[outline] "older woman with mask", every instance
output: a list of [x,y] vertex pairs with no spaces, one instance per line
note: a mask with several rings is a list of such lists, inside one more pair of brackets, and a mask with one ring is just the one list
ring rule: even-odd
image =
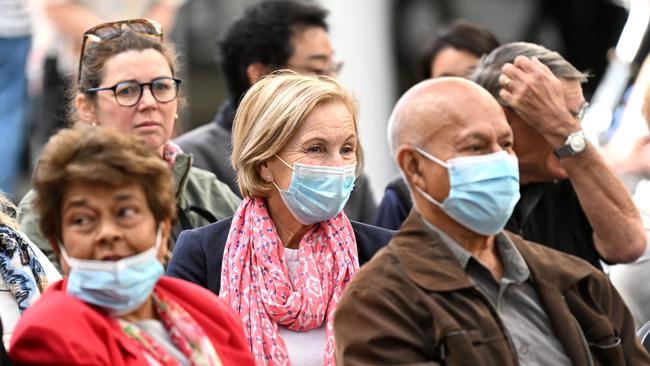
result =
[[[172,231],[172,239],[176,238],[181,229],[198,227],[232,215],[240,201],[231,190],[211,173],[192,167],[191,156],[182,153],[178,147],[170,141],[179,107],[179,89],[181,80],[177,79],[176,57],[170,46],[163,42],[163,34],[160,25],[154,21],[143,19],[135,19],[97,25],[84,33],[80,57],[78,79],[71,91],[71,121],[81,120],[78,124],[110,127],[125,133],[140,136],[148,148],[157,153],[160,158],[165,160],[173,174],[179,222]],[[32,190],[21,201],[19,219],[22,230],[45,252],[52,253],[48,243],[38,229],[38,217],[31,208],[31,203],[35,198]]]
[[36,192],[35,209],[41,218],[40,228],[59,256],[66,278],[52,285],[30,309],[24,313],[15,330],[10,349],[10,357],[15,364],[108,365],[253,365],[252,359],[241,328],[241,321],[226,304],[208,291],[191,283],[163,276],[162,260],[167,252],[172,222],[176,208],[171,172],[165,162],[140,139],[105,128],[84,127],[62,131],[49,140],[39,160],[33,179]]
[[242,317],[245,332],[257,365],[314,365],[333,364],[332,314],[341,295],[360,266],[393,237],[391,231],[349,221],[342,209],[354,187],[355,177],[362,171],[363,155],[358,136],[357,111],[354,99],[338,81],[328,77],[300,76],[293,73],[271,75],[252,86],[240,104],[234,122],[232,161],[244,199],[234,217],[205,227],[181,233],[168,268],[168,274],[192,281],[218,293]]

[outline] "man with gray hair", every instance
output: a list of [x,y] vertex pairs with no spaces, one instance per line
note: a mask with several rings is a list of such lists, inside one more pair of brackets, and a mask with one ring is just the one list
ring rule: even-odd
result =
[[413,195],[414,208],[392,241],[357,273],[337,306],[334,323],[336,359],[338,365],[629,365],[650,365],[650,358],[635,337],[632,317],[605,274],[581,259],[527,241],[503,229],[519,197],[519,170],[513,147],[513,133],[500,106],[486,90],[472,82],[461,78],[441,78],[423,82],[413,87],[398,101],[391,118],[391,144],[395,158]]
[[646,239],[639,213],[625,187],[595,148],[588,141],[580,126],[581,118],[587,105],[580,84],[586,81],[586,77],[557,53],[532,43],[514,42],[499,47],[483,58],[469,78],[490,91],[502,107],[514,134],[514,150],[519,160],[521,197],[506,228],[525,238],[580,257],[600,268],[600,260],[610,263],[622,263],[634,261],[644,252]]

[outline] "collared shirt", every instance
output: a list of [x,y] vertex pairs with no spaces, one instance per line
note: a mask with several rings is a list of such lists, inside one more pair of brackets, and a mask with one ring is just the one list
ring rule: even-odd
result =
[[451,251],[467,274],[476,284],[480,292],[489,300],[490,304],[498,315],[510,338],[511,343],[516,351],[519,364],[524,365],[572,365],[561,344],[554,334],[548,317],[534,288],[530,282],[530,271],[525,261],[512,242],[501,232],[495,236],[495,243],[503,264],[503,276],[498,282],[486,266],[458,243],[432,224],[423,219],[426,226],[439,236],[441,240]]

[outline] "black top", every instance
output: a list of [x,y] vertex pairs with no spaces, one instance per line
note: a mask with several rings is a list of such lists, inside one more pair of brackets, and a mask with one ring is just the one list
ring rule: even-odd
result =
[[[212,224],[198,228],[181,232],[174,248],[171,260],[167,269],[167,275],[190,281],[208,289],[217,294],[219,294],[222,262],[225,246],[228,234],[232,221],[231,217]],[[388,243],[396,232],[357,222],[351,221],[356,241],[360,266],[365,263],[381,248]]]
[[532,183],[520,187],[521,198],[517,204],[511,217],[507,224],[506,229],[518,234],[527,240],[543,244],[547,246],[579,257],[589,262],[597,268],[601,268],[599,255],[595,248],[593,238],[593,229],[581,206],[572,184],[567,179],[558,182],[542,183]]

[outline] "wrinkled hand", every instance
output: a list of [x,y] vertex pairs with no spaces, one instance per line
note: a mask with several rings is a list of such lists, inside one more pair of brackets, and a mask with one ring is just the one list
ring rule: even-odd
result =
[[506,63],[502,68],[502,73],[499,78],[501,88],[499,95],[527,124],[543,136],[552,147],[558,147],[562,145],[567,135],[580,129],[580,124],[571,114],[565,100],[563,83],[551,71],[547,66],[543,64],[536,58],[529,58],[525,56],[516,56],[514,64]]

